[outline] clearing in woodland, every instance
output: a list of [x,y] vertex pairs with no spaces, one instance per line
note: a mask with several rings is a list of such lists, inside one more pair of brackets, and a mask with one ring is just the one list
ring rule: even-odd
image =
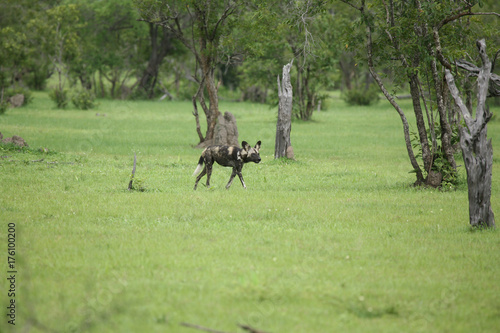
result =
[[[401,123],[394,110],[386,102],[370,107],[350,107],[333,98],[327,111],[315,113],[311,122],[293,122],[291,135],[296,161],[273,160],[277,110],[259,104],[220,102],[220,110],[233,112],[237,120],[240,141],[261,142],[261,164],[247,164],[243,170],[247,191],[238,183],[224,189],[232,169],[215,165],[210,190],[201,185],[195,192],[193,174],[201,151],[193,148],[198,141],[190,102],[101,101],[97,111],[55,110],[45,93],[35,93],[35,101],[26,107],[10,110],[0,118],[0,130],[5,136],[20,135],[31,147],[20,151],[8,146],[0,147],[0,216],[2,235],[6,235],[10,224],[15,224],[16,268],[15,327],[7,322],[6,309],[12,297],[2,291],[0,303],[3,308],[2,331],[59,332],[195,332],[187,323],[225,332],[243,332],[238,324],[269,332],[496,332],[500,326],[500,239],[497,230],[470,230],[465,172],[461,166],[459,185],[452,189],[412,188],[413,177],[405,148]],[[492,209],[500,217],[500,159],[494,156]],[[500,147],[500,121],[497,116],[488,126],[494,149]],[[8,290],[7,269],[7,236],[4,241],[2,290]],[[135,152],[137,156],[135,190],[127,191]]]

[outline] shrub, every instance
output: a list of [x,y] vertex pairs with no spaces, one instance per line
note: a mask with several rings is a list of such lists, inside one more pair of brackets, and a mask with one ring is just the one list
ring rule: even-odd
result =
[[197,85],[190,81],[186,80],[181,80],[180,84],[178,89],[174,89],[171,91],[175,92],[176,98],[180,100],[184,100],[191,101],[193,96],[197,91],[198,88]]
[[75,107],[82,110],[86,110],[91,109],[97,106],[97,104],[95,101],[95,96],[91,91],[83,89],[83,90],[76,91],[73,95],[71,100]]
[[[441,188],[443,190],[454,190],[464,180],[460,178],[458,171],[450,164],[442,149],[441,139],[441,129],[439,124],[437,121],[434,125],[437,143],[436,151],[433,152],[433,157],[431,170],[439,173],[442,175]],[[411,136],[412,147],[418,151],[416,155],[417,158],[422,158],[422,149],[419,137],[417,133],[412,131]],[[453,126],[452,129],[451,145],[453,146],[458,145],[460,139],[458,126]],[[427,138],[429,143],[432,143],[432,138],[430,129],[427,129]],[[428,177],[428,172],[421,166],[425,177]]]
[[363,105],[365,106],[377,103],[379,100],[378,88],[374,85],[370,85],[369,89],[361,88],[357,87],[350,90],[345,91],[343,94],[343,98],[348,104],[353,105]]
[[0,115],[4,114],[7,110],[8,108],[10,103],[8,101],[4,100],[3,100],[1,101],[0,102]]
[[13,86],[8,89],[6,94],[8,99],[9,98],[15,95],[20,94],[24,96],[24,100],[23,105],[24,106],[32,102],[33,101],[33,97],[31,91],[27,88],[20,86]]
[[140,178],[134,178],[131,174],[131,186],[129,189],[129,190],[133,190],[141,192],[143,192],[147,191],[146,185],[144,180]]
[[4,93],[4,89],[5,88],[1,87],[0,92],[0,115],[4,114],[9,106],[8,99]]
[[32,95],[30,90],[24,87],[18,86],[13,86],[7,89],[3,89],[0,93],[0,115],[4,114],[11,105],[9,99],[13,96],[20,94],[24,96],[23,104],[21,105],[26,105],[32,101],[33,99]]
[[56,103],[58,109],[59,108],[64,108],[68,105],[68,101],[67,90],[65,89],[59,89],[55,88],[49,93],[49,97]]

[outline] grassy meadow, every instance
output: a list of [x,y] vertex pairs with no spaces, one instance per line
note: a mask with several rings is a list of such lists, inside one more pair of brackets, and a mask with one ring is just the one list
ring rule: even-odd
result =
[[[471,230],[468,225],[468,208],[465,170],[461,167],[461,184],[454,190],[416,189],[411,186],[415,178],[405,150],[401,123],[395,111],[385,101],[371,107],[350,107],[337,97],[330,101],[328,110],[316,113],[311,122],[293,122],[291,139],[297,161],[273,160],[277,110],[259,104],[220,102],[220,109],[236,115],[240,141],[262,142],[261,164],[247,164],[242,171],[248,190],[244,190],[237,178],[229,190],[224,190],[232,170],[215,165],[209,190],[202,184],[193,192],[195,168],[201,151],[193,148],[197,140],[191,102],[125,101],[101,100],[97,110],[55,109],[45,93],[35,93],[35,100],[25,108],[11,109],[0,118],[0,131],[5,136],[20,135],[31,147],[22,152],[0,147],[0,216],[3,245],[0,306],[2,310],[1,332],[195,332],[187,323],[225,332],[244,332],[237,324],[247,325],[266,332],[498,332],[500,325],[500,236],[497,230]],[[16,224],[16,326],[7,323],[7,232],[9,222]],[[494,157],[492,204],[500,224],[500,158]],[[497,115],[488,126],[495,151],[500,147],[500,108],[491,109]],[[136,176],[145,191],[127,191],[135,151],[137,158]],[[410,111],[410,100],[402,102]]]

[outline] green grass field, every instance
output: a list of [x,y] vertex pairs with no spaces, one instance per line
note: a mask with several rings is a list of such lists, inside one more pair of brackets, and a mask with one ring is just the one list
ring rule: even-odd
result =
[[[500,237],[496,230],[470,230],[465,172],[461,167],[462,183],[455,190],[417,189],[410,186],[415,179],[405,150],[401,123],[395,111],[384,102],[369,108],[349,107],[335,98],[326,112],[316,113],[312,122],[293,122],[291,138],[297,161],[287,162],[273,160],[276,112],[263,105],[221,102],[220,111],[231,111],[237,118],[240,141],[256,142],[262,139],[261,163],[244,166],[243,173],[248,189],[244,190],[237,179],[229,190],[224,189],[232,170],[215,165],[210,190],[201,185],[193,192],[194,172],[201,151],[193,148],[197,141],[191,102],[131,102],[102,100],[95,111],[55,110],[45,93],[36,93],[33,103],[0,116],[0,130],[5,136],[21,135],[32,148],[21,153],[4,148],[0,150],[0,216],[3,244],[1,309],[1,332],[196,332],[180,323],[188,323],[226,332],[243,332],[238,323],[269,332],[498,332],[500,325]],[[15,223],[16,235],[15,327],[8,324],[7,233],[9,223]],[[494,158],[492,202],[494,212],[500,217],[500,159]],[[137,158],[137,175],[146,191],[127,191],[135,151]],[[500,122],[498,115],[488,126],[494,149],[500,148]]]

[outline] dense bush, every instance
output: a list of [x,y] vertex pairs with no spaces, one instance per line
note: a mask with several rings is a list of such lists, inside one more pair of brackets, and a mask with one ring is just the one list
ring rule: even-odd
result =
[[[15,95],[20,94],[24,96],[24,99],[23,106],[28,104],[32,102],[33,101],[33,97],[31,92],[28,88],[21,86],[13,86],[13,87],[8,88],[6,93],[7,99]],[[5,100],[5,96],[4,94],[4,98]]]
[[4,114],[10,106],[11,104],[9,100],[12,96],[19,94],[23,95],[24,97],[23,104],[21,105],[26,105],[32,101],[33,99],[32,95],[30,90],[24,87],[19,86],[15,86],[7,89],[4,89],[0,94],[0,115]]
[[74,106],[79,109],[86,110],[91,109],[97,106],[97,104],[95,101],[95,96],[91,91],[84,89],[80,90],[79,90],[74,93],[71,100]]
[[378,95],[379,88],[374,85],[370,85],[369,89],[363,88],[359,88],[359,87],[344,91],[342,97],[348,104],[353,105],[369,105],[377,103],[379,100],[379,93]]
[[4,114],[7,110],[9,106],[9,102],[5,99],[1,100],[0,101],[0,115]]
[[[431,170],[441,174],[442,178],[441,185],[441,190],[454,190],[463,182],[463,178],[460,178],[459,174],[455,168],[450,163],[443,152],[441,140],[441,130],[440,125],[437,121],[434,126],[437,143],[436,144],[436,149],[433,153],[433,157]],[[422,148],[419,137],[417,132],[414,131],[410,132],[412,145],[412,146],[417,152],[416,157],[421,158],[422,156]],[[451,146],[458,146],[460,139],[458,126],[452,126]],[[430,145],[432,142],[432,137],[430,129],[427,129],[427,139]],[[428,177],[428,172],[421,166],[422,170],[424,170],[424,174]],[[461,154],[456,154],[455,158],[461,158]]]
[[53,100],[56,104],[58,109],[59,108],[64,108],[68,105],[68,101],[67,90],[65,89],[58,89],[56,88],[51,91],[50,90],[49,96],[51,100]]

